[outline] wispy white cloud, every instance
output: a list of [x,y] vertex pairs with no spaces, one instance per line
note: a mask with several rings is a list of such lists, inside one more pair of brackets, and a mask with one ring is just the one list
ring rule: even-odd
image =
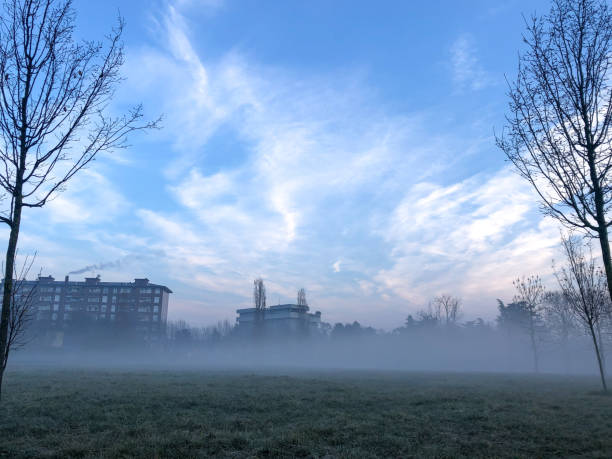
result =
[[105,176],[101,172],[90,169],[84,169],[70,181],[70,186],[66,187],[66,191],[57,193],[41,211],[37,211],[37,218],[48,218],[51,223],[64,223],[93,225],[111,220],[129,209],[130,203]]
[[494,298],[510,293],[513,279],[520,275],[538,273],[545,275],[550,272],[550,264],[558,247],[559,230],[555,221],[541,220],[537,213],[535,196],[520,177],[505,169],[487,179],[477,176],[449,186],[438,186],[428,183],[415,184],[390,216],[380,233],[391,243],[393,263],[391,268],[382,270],[375,276],[381,288],[385,288],[415,304],[423,303],[433,296],[446,291],[465,297],[475,313],[487,314],[486,303],[494,304]]
[[459,89],[464,89],[479,90],[484,88],[493,84],[493,80],[488,73],[483,67],[477,55],[477,49],[472,36],[464,33],[455,40],[450,49],[453,78],[456,85]]

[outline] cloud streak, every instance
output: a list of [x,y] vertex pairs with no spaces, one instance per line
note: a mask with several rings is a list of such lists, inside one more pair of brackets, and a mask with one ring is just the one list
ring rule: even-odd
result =
[[450,48],[453,79],[456,85],[460,90],[469,89],[473,91],[480,90],[493,84],[493,80],[488,73],[484,69],[477,55],[477,49],[473,38],[467,34],[463,34],[456,39]]

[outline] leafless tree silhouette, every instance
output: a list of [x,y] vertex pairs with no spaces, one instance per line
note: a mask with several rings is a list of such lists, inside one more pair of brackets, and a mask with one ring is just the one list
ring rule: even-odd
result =
[[459,314],[460,307],[461,303],[460,299],[447,294],[442,294],[434,298],[434,304],[440,315],[444,314],[445,325],[451,325],[456,324]]
[[298,290],[297,297],[297,305],[300,306],[307,306],[306,293],[304,288],[300,288],[302,289]]
[[516,303],[523,303],[527,312],[526,328],[529,335],[534,362],[534,371],[539,373],[539,357],[538,334],[539,325],[541,318],[543,304],[545,297],[545,289],[539,276],[531,276],[516,279],[513,283],[517,292],[513,300]]
[[261,335],[263,330],[264,318],[266,306],[266,291],[264,283],[262,278],[258,278],[254,280],[254,289],[253,293],[255,312],[255,325],[254,329],[255,333],[259,336]]
[[519,56],[518,76],[509,89],[509,112],[506,129],[497,139],[497,143],[522,176],[530,183],[539,195],[543,211],[571,229],[579,229],[599,239],[602,257],[608,283],[609,294],[612,299],[612,263],[607,229],[612,223],[610,208],[612,201],[612,92],[610,71],[612,63],[612,17],[606,0],[554,0],[550,13],[540,18],[534,17],[528,22],[524,40],[527,50]]
[[605,272],[596,266],[592,255],[586,256],[578,238],[569,236],[562,238],[562,243],[566,257],[567,264],[554,272],[556,276],[562,291],[573,314],[590,335],[599,369],[603,390],[607,392],[607,387],[604,368],[600,327],[601,321],[607,311],[608,297],[607,284]]
[[[123,21],[119,19],[118,24],[107,37],[107,44],[92,42],[74,42],[73,37],[75,14],[70,0],[7,0],[0,15],[0,186],[4,193],[6,207],[0,214],[0,221],[9,226],[10,232],[6,255],[0,327],[0,355],[5,355],[9,340],[9,329],[13,291],[13,272],[23,209],[43,206],[100,153],[126,147],[126,136],[133,131],[157,127],[157,122],[143,122],[142,107],[137,106],[123,116],[113,117],[107,114],[108,106],[121,79],[119,71],[124,61],[122,39]],[[0,390],[4,373],[0,372]]]

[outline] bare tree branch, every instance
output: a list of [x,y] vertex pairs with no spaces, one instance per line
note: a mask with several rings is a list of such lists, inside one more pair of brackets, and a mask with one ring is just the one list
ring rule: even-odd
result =
[[612,262],[608,238],[608,227],[612,225],[610,213],[612,202],[612,138],[610,127],[612,123],[612,15],[605,0],[554,0],[550,14],[526,21],[527,32],[524,39],[527,50],[520,55],[516,81],[509,83],[509,111],[506,128],[495,140],[518,171],[533,187],[539,196],[542,211],[571,229],[579,229],[599,239],[608,285],[609,296],[612,300]]

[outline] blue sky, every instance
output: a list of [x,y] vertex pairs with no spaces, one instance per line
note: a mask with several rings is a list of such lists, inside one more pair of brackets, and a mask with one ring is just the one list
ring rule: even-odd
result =
[[502,129],[506,102],[505,76],[514,77],[525,14],[548,10],[548,2],[524,1],[419,2],[295,1],[93,1],[77,0],[79,36],[99,39],[111,26],[119,9],[126,20],[124,82],[117,92],[113,109],[118,112],[141,101],[150,118],[164,113],[163,130],[130,138],[131,148],[101,157],[47,207],[26,212],[20,253],[38,251],[37,266],[58,278],[89,265],[102,265],[72,279],[99,274],[106,280],[123,280],[146,276],[173,289],[169,317],[204,324],[234,317],[234,309],[250,304],[253,278],[264,277],[270,303],[294,301],[298,288],[305,287],[310,304],[331,322],[356,320],[380,328],[393,328],[439,293],[450,293],[463,298],[464,318],[496,316],[496,298],[512,299],[512,278],[533,273],[549,274],[560,234],[556,223],[540,217],[534,192],[512,171],[494,144],[493,129]]

